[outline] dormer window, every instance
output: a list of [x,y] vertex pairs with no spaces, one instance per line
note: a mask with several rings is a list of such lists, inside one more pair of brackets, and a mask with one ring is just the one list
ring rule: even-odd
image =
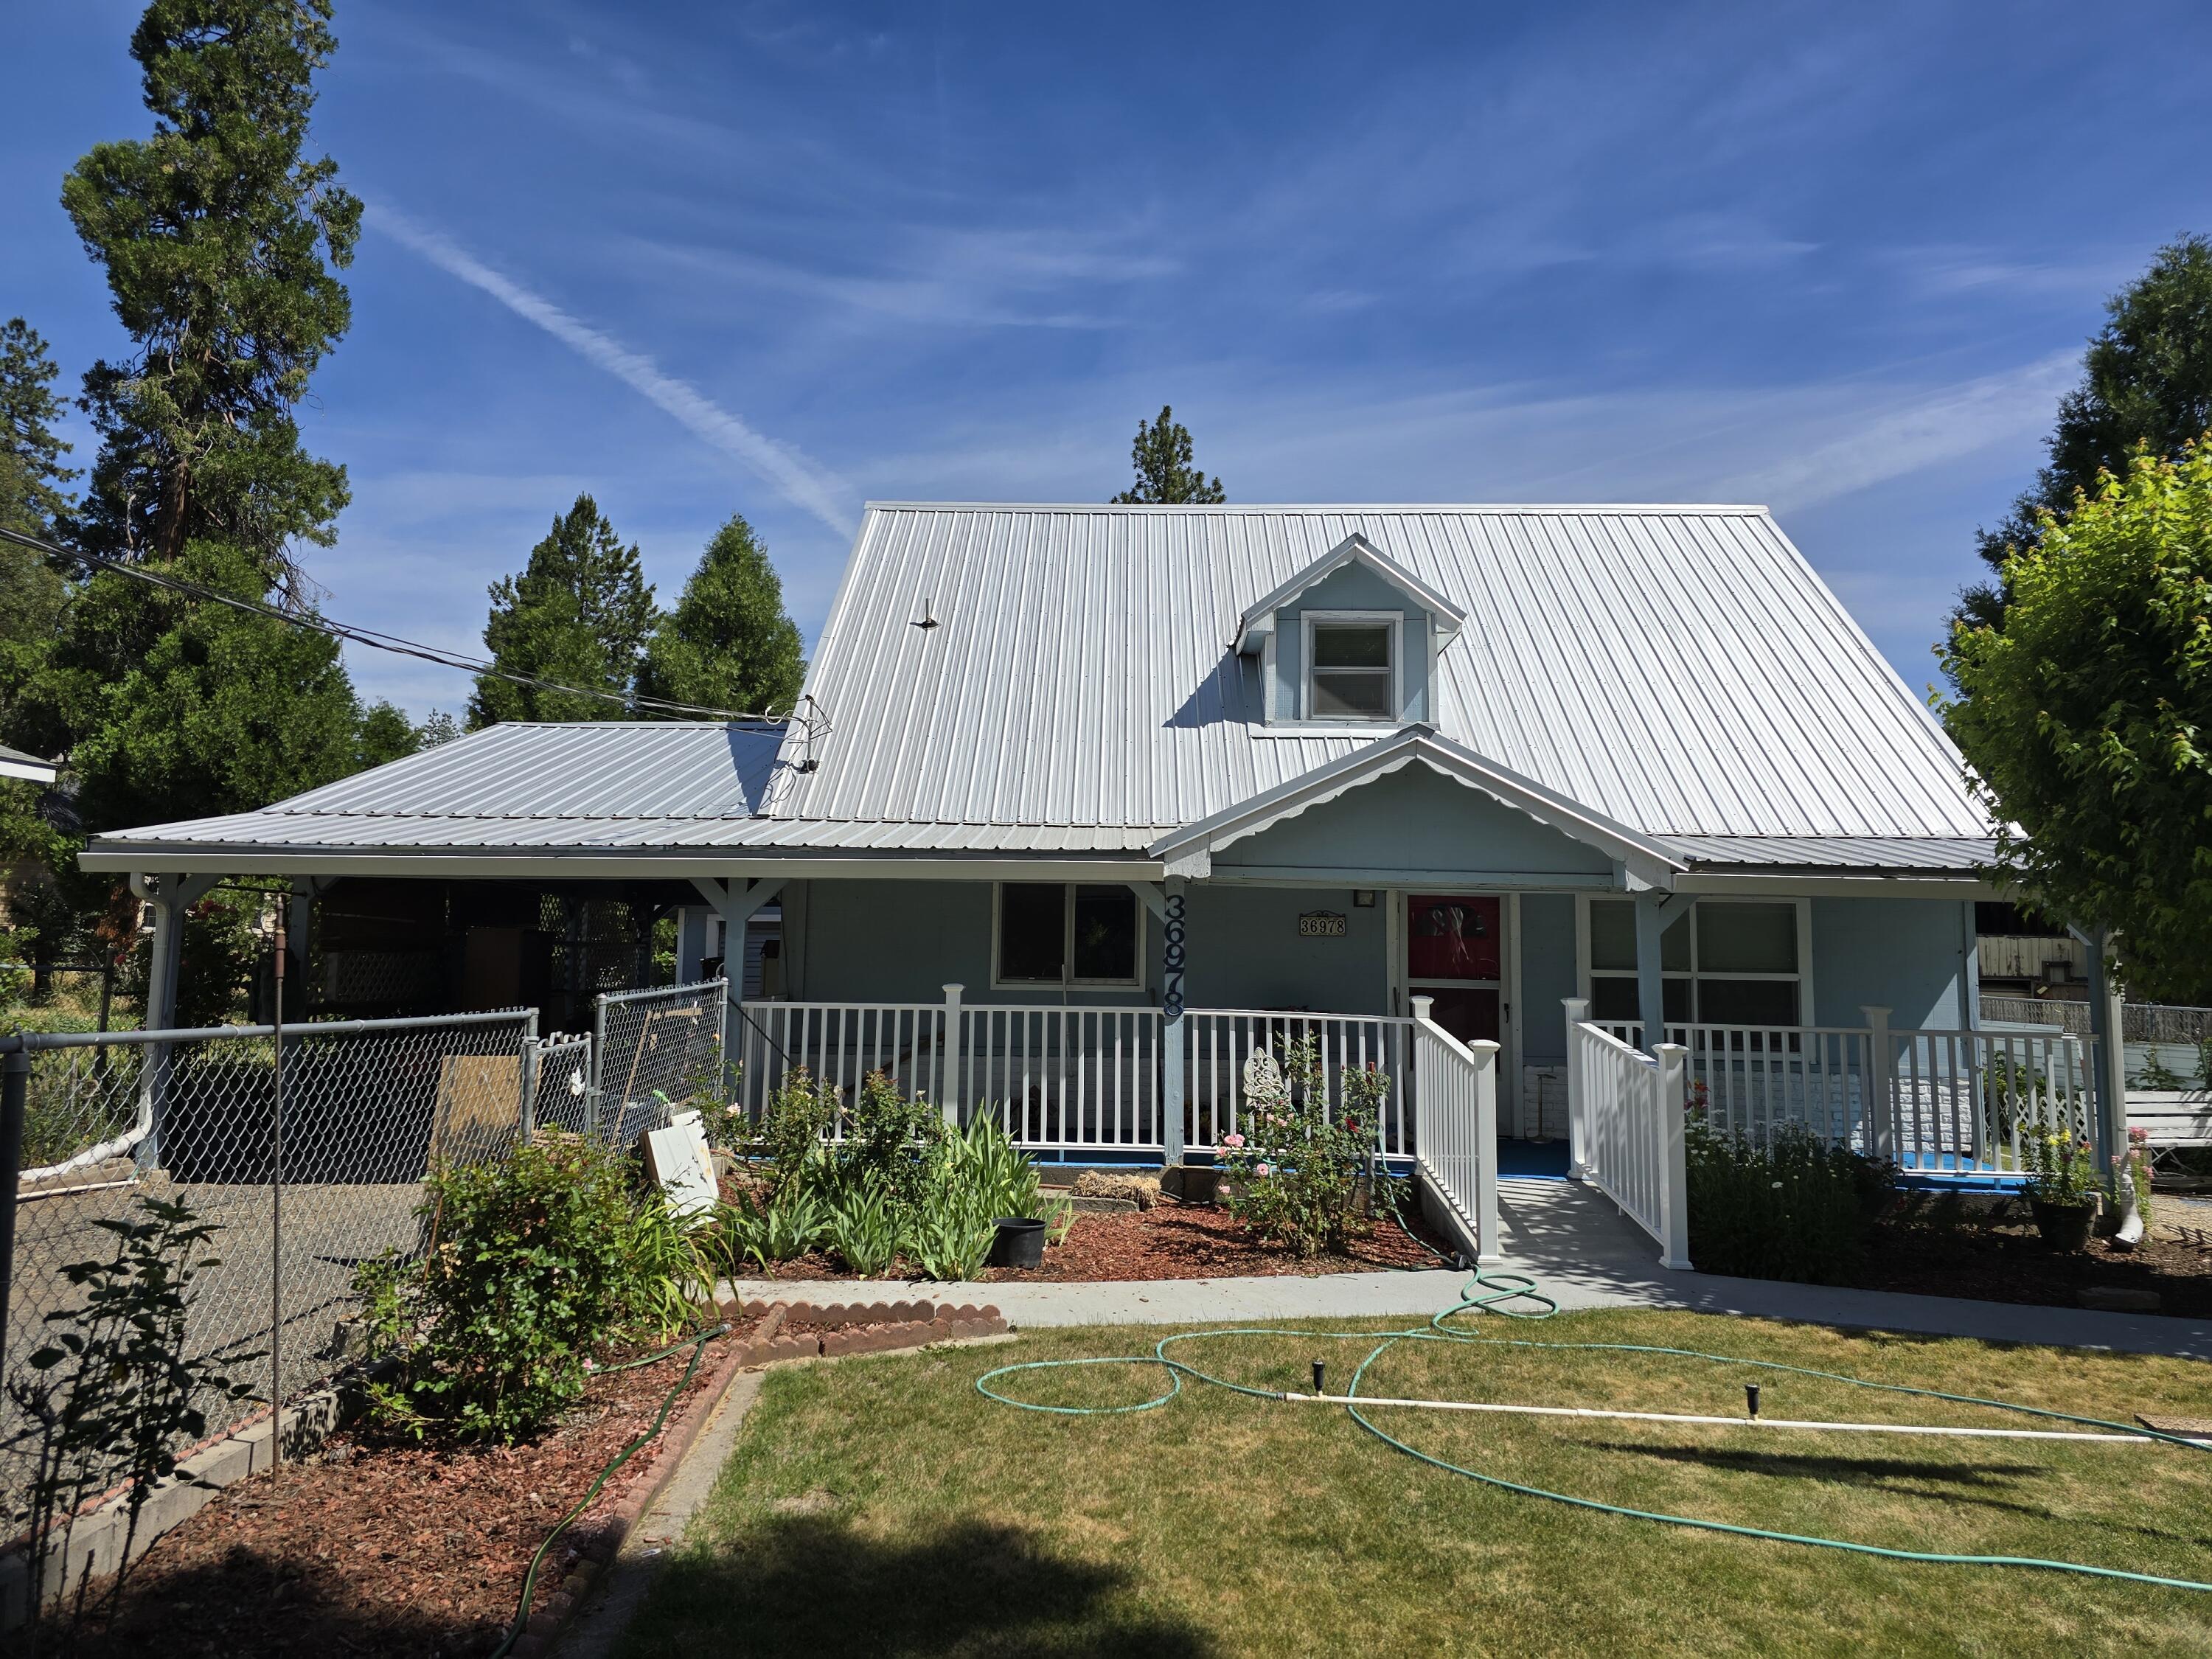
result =
[[1394,616],[1308,612],[1305,616],[1308,672],[1304,707],[1306,719],[1316,721],[1395,721],[1400,714],[1399,671],[1401,620]]

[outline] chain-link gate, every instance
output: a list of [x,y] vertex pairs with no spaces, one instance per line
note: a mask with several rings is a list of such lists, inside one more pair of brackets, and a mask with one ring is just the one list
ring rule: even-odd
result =
[[[195,1357],[277,1352],[277,1385],[285,1398],[330,1375],[342,1362],[355,1268],[389,1248],[415,1251],[422,1180],[434,1162],[475,1163],[505,1156],[527,1128],[526,1098],[537,1101],[540,1121],[568,1122],[579,1109],[546,1106],[578,1100],[587,1039],[538,1045],[534,1010],[286,1026],[283,1036],[282,1122],[278,1125],[276,1034],[272,1027],[0,1036],[0,1059],[30,1066],[22,1088],[22,1137],[0,1381],[0,1507],[10,1520],[25,1489],[26,1462],[3,1448],[27,1426],[13,1390],[40,1385],[27,1360],[54,1328],[49,1316],[82,1305],[64,1270],[74,1261],[113,1257],[116,1240],[101,1222],[142,1218],[142,1197],[180,1200],[219,1230],[206,1251],[220,1263],[198,1273],[186,1311],[186,1345]],[[272,1364],[265,1358],[230,1368],[260,1396],[270,1393]],[[220,1435],[254,1407],[216,1403],[207,1431]]]
[[592,1044],[589,1127],[618,1146],[626,1146],[647,1130],[665,1125],[670,1107],[696,1097],[721,1097],[727,982],[718,981],[600,995],[596,999]]
[[533,1126],[582,1135],[592,1133],[591,1076],[593,1041],[589,1034],[566,1035],[556,1033],[542,1040],[536,1047],[533,1086]]

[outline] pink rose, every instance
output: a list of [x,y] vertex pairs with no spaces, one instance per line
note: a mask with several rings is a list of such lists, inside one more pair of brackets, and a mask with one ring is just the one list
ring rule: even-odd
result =
[[1255,1166],[1255,1173],[1260,1176],[1267,1176],[1274,1173],[1273,1166],[1263,1163]]
[[1223,1146],[1232,1148],[1242,1148],[1246,1145],[1245,1138],[1241,1133],[1231,1133],[1223,1137]]

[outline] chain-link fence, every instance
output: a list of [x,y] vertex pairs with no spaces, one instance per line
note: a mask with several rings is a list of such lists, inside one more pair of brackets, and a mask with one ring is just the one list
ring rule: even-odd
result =
[[[281,1123],[276,1032],[270,1027],[0,1036],[0,1048],[29,1054],[0,1386],[0,1449],[27,1427],[15,1393],[41,1382],[27,1362],[64,1315],[83,1304],[64,1270],[72,1263],[115,1255],[112,1223],[143,1218],[143,1198],[181,1200],[217,1231],[187,1303],[185,1332],[191,1357],[263,1354],[232,1369],[265,1400],[273,1378],[284,1398],[329,1376],[343,1360],[355,1269],[388,1248],[414,1252],[422,1180],[433,1164],[479,1162],[505,1155],[526,1127],[526,1099],[536,1102],[539,1121],[570,1124],[588,1067],[588,1039],[539,1045],[534,1010],[287,1026],[283,1036]],[[0,1506],[12,1518],[28,1476],[23,1455],[0,1449]],[[207,1432],[224,1432],[247,1407],[216,1402]]]
[[720,1096],[727,988],[724,979],[691,984],[600,995],[594,1003],[589,1127],[619,1146],[629,1146],[648,1129],[663,1126],[670,1106],[702,1094]]
[[566,1035],[556,1033],[542,1040],[536,1047],[533,1068],[534,1125],[581,1135],[592,1133],[591,1089],[592,1038],[589,1034]]

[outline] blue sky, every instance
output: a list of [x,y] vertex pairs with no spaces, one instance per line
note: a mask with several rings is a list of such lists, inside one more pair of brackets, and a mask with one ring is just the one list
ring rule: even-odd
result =
[[[2028,479],[2104,298],[2179,232],[2212,229],[2212,179],[2191,160],[2205,130],[2212,9],[2131,7],[2126,27],[2082,4],[1213,6],[418,4],[341,0],[316,133],[373,216],[350,273],[355,326],[316,380],[308,441],[349,467],[355,499],[315,571],[334,617],[465,649],[478,644],[488,582],[511,568],[580,489],[594,492],[670,600],[716,523],[742,511],[766,537],[809,638],[819,629],[864,499],[1102,500],[1125,483],[1135,422],[1170,400],[1234,501],[1765,501],[1916,690],[1953,591],[1976,574],[1971,538]],[[126,45],[136,5],[82,0],[12,21],[19,75],[0,113],[1,314],[20,311],[51,338],[69,380],[121,337],[57,200],[62,173],[91,143],[148,129]],[[356,651],[356,682],[420,713],[465,698],[464,676]]]

